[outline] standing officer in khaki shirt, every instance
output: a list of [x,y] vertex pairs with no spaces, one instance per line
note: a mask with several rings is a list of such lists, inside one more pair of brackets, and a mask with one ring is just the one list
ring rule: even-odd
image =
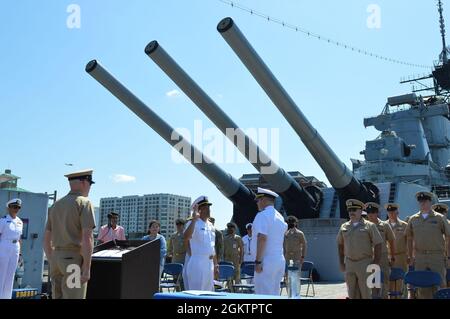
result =
[[[432,210],[433,210],[443,215],[448,224],[450,225],[450,223],[448,219],[448,206],[445,204],[441,203],[437,203],[432,206]],[[450,244],[448,240],[448,238],[446,238],[446,248]],[[450,288],[450,281],[447,282],[447,287]],[[448,268],[447,266],[447,272],[448,274],[450,265]],[[447,260],[449,256],[448,254],[447,254],[446,253]],[[447,253],[447,251],[445,252]]]
[[307,243],[305,238],[304,233],[297,228],[298,223],[298,219],[294,216],[288,216],[287,220],[288,228],[285,234],[284,239],[284,246],[283,244],[285,260],[288,265],[291,259],[294,264],[300,268],[303,262],[306,255],[307,247]]
[[[446,268],[447,264],[446,249],[448,255],[450,247],[445,247],[445,237],[449,240],[450,232],[449,225],[442,215],[436,212],[431,209],[432,204],[433,193],[427,192],[419,192],[415,195],[419,204],[420,211],[410,218],[406,230],[408,241],[408,254],[412,266],[413,264],[416,270],[430,270],[439,273],[441,277],[441,287],[445,287],[446,283]],[[418,288],[418,299],[432,299],[435,291],[435,288]]]
[[349,213],[350,220],[342,225],[337,236],[338,249],[340,262],[341,271],[345,272],[345,278],[348,290],[349,299],[371,299],[371,293],[366,281],[368,276],[367,267],[371,264],[378,264],[379,266],[383,240],[376,226],[372,223],[362,218],[361,214],[365,204],[360,201],[355,199],[350,199],[345,202]]
[[[387,211],[388,217],[388,221],[395,235],[395,252],[394,259],[391,264],[392,268],[398,268],[402,269],[405,273],[408,271],[408,267],[409,261],[407,257],[407,240],[405,230],[406,232],[407,223],[403,221],[398,218],[399,214],[399,205],[396,203],[388,203],[384,206]],[[390,285],[392,291],[394,290],[395,282],[391,282]],[[401,279],[400,287],[399,291],[403,291],[402,287],[404,282]]]
[[[379,232],[383,240],[381,252],[380,266],[383,273],[382,296],[383,300],[388,298],[388,292],[390,272],[390,264],[394,262],[396,253],[395,246],[395,236],[393,231],[391,227],[388,222],[381,221],[378,217],[379,215],[380,205],[371,201],[366,204],[366,209],[368,216],[368,220],[376,225]],[[391,256],[391,260],[389,260],[389,256]],[[389,255],[388,252],[388,245],[389,247]]]
[[184,264],[186,252],[186,249],[184,239],[183,229],[186,222],[182,219],[176,219],[176,225],[177,231],[170,236],[168,244],[168,249],[167,253],[168,257],[171,257],[171,263],[177,263]]
[[224,261],[232,262],[235,268],[235,275],[234,280],[236,284],[240,283],[240,272],[241,264],[243,261],[244,251],[242,238],[236,234],[236,225],[233,223],[227,223],[227,233],[224,237],[224,242],[223,240],[224,248]]
[[221,231],[215,227],[215,218],[211,217],[210,216],[209,221],[213,224],[215,231],[215,250],[216,254],[217,262],[219,262],[223,260],[223,249],[224,251],[223,245],[224,237]]
[[[86,295],[87,283],[90,278],[91,257],[93,248],[93,230],[95,226],[94,209],[92,204],[87,197],[89,193],[91,185],[95,183],[92,180],[92,170],[85,170],[65,175],[69,181],[71,190],[68,195],[55,202],[53,206],[49,209],[49,213],[44,238],[44,248],[50,267],[50,275],[52,283],[52,299],[84,299]],[[77,278],[78,273],[81,277]]]
[[384,205],[388,215],[388,221],[394,233],[395,237],[395,261],[394,259],[391,266],[394,268],[401,268],[406,274],[408,267],[409,261],[407,257],[407,240],[405,230],[406,232],[407,222],[403,221],[398,218],[399,214],[399,205],[396,203],[388,203]]
[[442,203],[438,203],[433,205],[432,206],[432,210],[433,210],[443,215],[447,221],[448,222],[449,222],[448,217],[448,209],[449,209],[447,205]]

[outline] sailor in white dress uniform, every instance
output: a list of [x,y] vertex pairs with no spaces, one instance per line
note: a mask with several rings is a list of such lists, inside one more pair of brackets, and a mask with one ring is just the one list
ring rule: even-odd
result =
[[185,240],[189,241],[190,253],[186,266],[185,277],[187,280],[189,290],[195,290],[214,291],[214,276],[218,269],[217,260],[215,254],[215,228],[209,220],[211,204],[206,196],[201,196],[193,203],[194,209],[193,218],[186,225],[186,229],[184,233]]
[[18,263],[20,252],[20,240],[23,229],[23,223],[17,214],[22,205],[22,201],[19,199],[12,199],[5,204],[8,209],[8,214],[0,219],[0,299],[11,299],[15,274]]
[[243,236],[242,238],[244,250],[244,262],[249,262],[253,263],[256,259],[255,246],[251,245],[253,239],[252,234],[252,225],[253,224],[249,223],[246,225],[247,235]]
[[284,235],[287,229],[287,225],[283,217],[274,207],[275,198],[279,195],[269,189],[258,188],[256,197],[259,212],[254,219],[252,227],[253,236],[252,245],[254,245],[256,253],[254,282],[256,294],[275,295],[279,295],[280,291],[280,283],[284,274],[285,268],[285,259],[283,255],[283,247]]

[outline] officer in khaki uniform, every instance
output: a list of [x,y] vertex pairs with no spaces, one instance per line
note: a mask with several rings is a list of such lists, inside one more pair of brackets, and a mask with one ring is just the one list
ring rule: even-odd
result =
[[215,218],[211,217],[210,216],[209,221],[213,224],[215,231],[215,250],[218,263],[219,262],[223,260],[223,250],[224,245],[223,240],[224,242],[224,237],[221,231],[215,227]]
[[50,275],[52,286],[52,299],[84,299],[86,295],[87,283],[90,278],[91,257],[93,248],[93,230],[95,227],[94,208],[88,197],[91,185],[95,183],[92,180],[92,170],[84,170],[65,175],[69,181],[71,191],[64,197],[55,202],[49,210],[48,218],[44,238],[44,250],[48,259],[50,268]]
[[449,209],[447,205],[443,203],[438,203],[433,205],[432,206],[432,210],[433,210],[443,215],[447,221],[448,222],[449,222],[448,217],[448,209]]
[[[408,284],[407,286],[409,295],[408,298],[409,299],[416,299],[416,292],[414,288],[411,284]],[[407,252],[408,268],[409,268],[413,267],[410,265],[412,264],[411,260],[411,256],[409,255],[408,254],[408,245],[407,247]],[[404,221],[408,224],[409,220],[410,220],[411,216],[406,216]],[[405,237],[406,235],[406,229],[405,231]]]
[[340,262],[341,271],[345,272],[345,278],[348,290],[349,299],[371,299],[371,293],[366,281],[368,276],[367,267],[371,264],[379,264],[383,240],[376,226],[372,223],[362,218],[361,214],[365,204],[360,201],[355,199],[350,199],[345,202],[349,213],[350,220],[342,225],[337,236],[338,249]]
[[234,280],[236,284],[240,283],[240,272],[241,264],[243,260],[244,251],[242,238],[236,234],[236,225],[233,223],[227,223],[227,233],[224,237],[224,242],[223,240],[224,248],[224,261],[232,262],[235,268],[235,273]]
[[[390,272],[390,265],[395,259],[396,250],[395,249],[395,236],[393,231],[391,227],[388,222],[382,221],[378,218],[379,215],[380,205],[371,201],[366,204],[366,209],[368,216],[368,220],[376,225],[381,236],[383,240],[380,263],[381,270],[383,274],[382,295],[383,300],[388,298],[388,292]],[[388,251],[388,246],[389,248],[389,254]],[[389,255],[391,257],[389,260]]]
[[[392,268],[398,268],[402,269],[405,273],[408,271],[408,267],[409,261],[407,257],[407,240],[405,230],[406,232],[407,223],[403,221],[398,218],[399,214],[399,210],[400,206],[396,203],[388,203],[384,205],[384,206],[387,211],[388,217],[388,221],[395,235],[395,252],[394,259],[391,265]],[[400,289],[397,291],[402,291],[403,282],[401,279],[400,284]],[[395,282],[391,282],[391,290],[394,290]]]
[[[446,243],[445,238],[450,236],[450,229],[449,225],[442,215],[432,210],[431,205],[434,194],[429,192],[418,192],[415,197],[419,203],[420,211],[412,216],[409,220],[406,231],[408,242],[408,255],[416,270],[430,270],[439,273],[441,277],[441,287],[446,287],[446,268],[447,264],[446,249],[447,248],[447,257],[449,254],[449,247],[445,247]],[[418,299],[432,299],[435,291],[435,288],[418,288]],[[415,260],[411,257],[415,256]]]
[[[437,203],[439,204],[434,204],[431,209],[443,215],[448,224],[450,224],[449,220],[448,219],[448,207],[447,205],[442,203]],[[446,247],[448,247],[449,243],[448,238],[446,238]],[[450,281],[447,282],[447,287],[450,288]],[[449,271],[449,267],[447,267],[447,274]],[[446,254],[448,260],[449,255]],[[447,254],[447,251],[446,252]]]
[[186,249],[184,239],[183,229],[186,222],[182,219],[176,219],[176,225],[177,231],[170,236],[168,244],[168,248],[167,253],[170,258],[172,263],[179,263],[184,264],[186,252]]
[[307,242],[305,238],[304,233],[297,228],[298,223],[298,219],[294,216],[288,216],[287,220],[288,228],[285,234],[284,239],[284,246],[283,244],[284,251],[284,255],[287,265],[292,260],[294,264],[300,267],[303,262],[306,255],[307,247]]

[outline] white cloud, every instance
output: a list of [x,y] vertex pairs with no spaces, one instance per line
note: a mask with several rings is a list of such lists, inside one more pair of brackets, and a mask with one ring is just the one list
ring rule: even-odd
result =
[[112,178],[115,183],[125,183],[136,182],[136,177],[122,174],[117,174],[112,177],[114,178]]
[[176,89],[166,92],[166,96],[170,98],[177,97],[181,95],[181,93],[177,90]]

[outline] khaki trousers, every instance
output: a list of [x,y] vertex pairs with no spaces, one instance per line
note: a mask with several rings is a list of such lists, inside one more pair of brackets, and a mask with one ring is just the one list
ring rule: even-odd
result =
[[371,292],[367,284],[367,278],[369,274],[367,271],[367,267],[372,263],[372,258],[365,259],[358,261],[352,261],[346,258],[345,263],[345,269],[346,267],[345,275],[345,279],[347,286],[348,291],[348,295],[350,299],[371,299]]
[[224,261],[231,262],[232,262],[235,269],[234,276],[234,280],[235,284],[240,284],[241,282],[241,265],[239,262],[239,258],[233,258],[229,256],[225,256],[227,257],[224,257]]
[[[433,254],[422,254],[417,252],[415,262],[415,270],[428,270],[433,271],[437,273],[441,276],[441,288],[444,288],[446,285],[446,258],[444,253],[440,254],[439,253]],[[432,299],[434,294],[438,290],[435,286],[434,288],[418,288],[418,299]]]
[[381,256],[380,263],[380,267],[383,274],[383,278],[382,289],[381,295],[382,299],[388,299],[389,287],[390,268],[388,255],[386,254],[382,254]]
[[[401,269],[406,273],[408,270],[408,265],[406,252],[400,254],[398,254],[394,256],[395,260],[392,266],[392,268],[397,268]],[[404,286],[403,280],[400,280],[396,281],[390,282],[390,290],[395,291],[405,291],[404,297],[407,297],[406,292],[406,290],[404,290]]]
[[51,281],[52,285],[52,299],[86,299],[87,283],[80,284],[82,257],[79,252],[73,251],[57,250],[53,252],[51,260],[49,260]]

